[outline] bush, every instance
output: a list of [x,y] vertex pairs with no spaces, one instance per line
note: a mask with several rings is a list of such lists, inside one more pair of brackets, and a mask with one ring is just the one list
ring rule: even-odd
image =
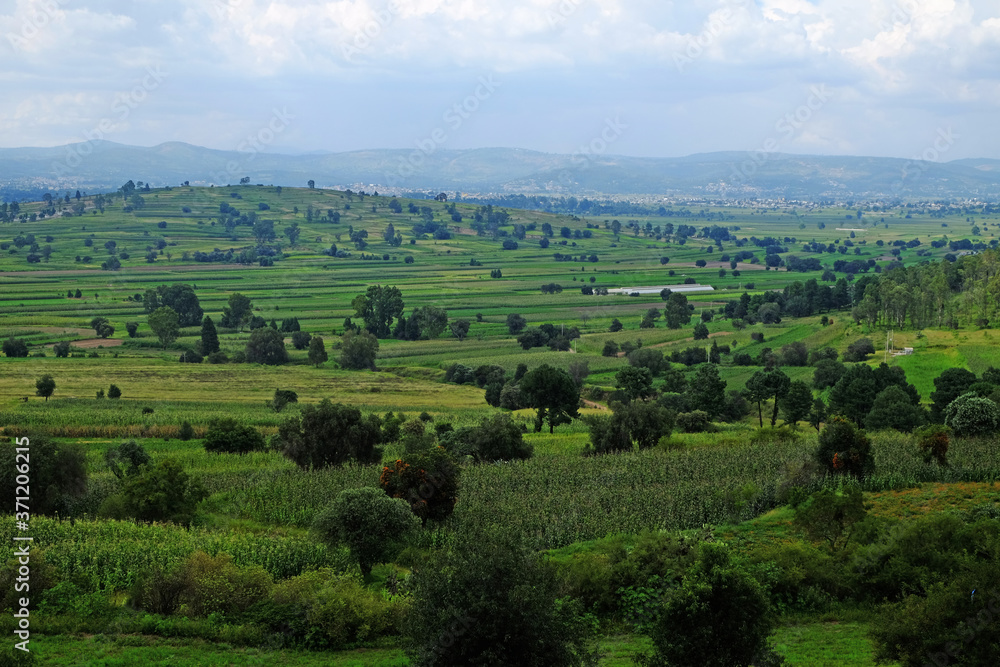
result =
[[873,342],[870,339],[864,338],[855,341],[849,345],[843,356],[844,362],[862,362],[867,360],[868,356],[874,354],[875,350]]
[[320,404],[304,406],[300,416],[293,417],[280,424],[276,441],[282,448],[283,454],[305,470],[333,466],[339,466],[351,461],[362,463],[374,463],[381,460],[382,452],[377,446],[382,438],[378,416],[362,416],[360,410],[340,404],[333,404],[325,398]]
[[271,576],[260,565],[236,566],[228,554],[219,554],[214,557],[199,551],[192,554],[183,565],[181,575],[184,583],[180,611],[200,618],[215,613],[230,615],[243,613],[268,595],[273,584]]
[[141,521],[151,522],[158,521],[170,521],[183,525],[189,525],[193,517],[197,506],[207,495],[199,481],[187,474],[175,459],[168,458],[162,460],[154,466],[146,466],[137,474],[127,479],[123,487],[122,495],[125,507],[131,516]]
[[[27,434],[30,445],[30,474],[31,510],[33,514],[53,515],[70,515],[77,500],[86,494],[88,477],[86,466],[86,456],[82,446],[76,443],[55,442],[44,436],[36,434]],[[24,463],[17,461],[15,439],[5,438],[5,442],[0,443],[0,490],[8,500],[6,507],[13,511],[15,497],[26,495],[17,491],[17,464]]]
[[870,473],[874,467],[874,460],[871,450],[871,444],[864,432],[856,427],[853,422],[841,417],[833,417],[819,433],[819,444],[816,454],[816,461],[831,473],[844,473],[862,477]]
[[439,446],[422,451],[413,451],[396,460],[392,466],[384,466],[379,479],[380,485],[389,496],[406,501],[414,514],[420,518],[423,523],[430,519],[440,521],[450,516],[456,503],[460,469],[456,462],[444,448]]
[[70,353],[71,346],[69,341],[61,341],[63,342],[56,343],[53,347],[54,354],[58,358],[67,358]]
[[370,487],[342,490],[333,503],[317,514],[313,524],[313,529],[323,542],[331,546],[346,546],[359,565],[363,575],[367,577],[375,564],[390,561],[401,548],[409,533],[419,528],[419,521],[414,515],[405,501],[387,496],[383,491]]
[[949,448],[952,431],[949,427],[942,425],[929,425],[914,432],[914,439],[921,452],[924,462],[929,464],[932,460],[936,460],[940,466],[947,466],[947,453]]
[[210,364],[224,364],[229,363],[229,358],[224,352],[220,351],[216,351],[209,354],[206,358]]
[[291,339],[293,346],[296,350],[304,350],[308,347],[312,337],[308,332],[299,330],[292,333]]
[[105,451],[105,463],[116,478],[121,479],[139,474],[141,467],[150,463],[152,459],[145,449],[133,439],[122,443],[115,447],[111,447]]
[[267,326],[263,326],[252,331],[245,348],[246,360],[250,363],[258,363],[268,365],[280,365],[288,362],[288,355],[281,333]]
[[242,424],[231,418],[219,418],[211,421],[205,436],[204,447],[207,452],[214,453],[230,453],[243,454],[253,451],[263,451],[266,447],[265,439],[261,433],[251,426]]
[[28,356],[28,346],[23,340],[17,339],[11,336],[2,343],[2,350],[5,356],[11,358],[22,358]]
[[696,410],[695,411],[682,413],[678,414],[676,420],[678,428],[687,433],[698,433],[708,431],[712,428],[711,419],[707,412]]
[[282,390],[276,388],[273,396],[271,400],[267,402],[267,406],[275,412],[280,412],[290,403],[297,403],[298,401],[297,393],[292,390]]
[[189,422],[184,420],[181,425],[178,432],[178,437],[183,441],[187,441],[193,438],[195,434],[192,426]]
[[110,399],[120,399],[122,395],[121,389],[115,384],[111,384],[108,389],[107,396]]

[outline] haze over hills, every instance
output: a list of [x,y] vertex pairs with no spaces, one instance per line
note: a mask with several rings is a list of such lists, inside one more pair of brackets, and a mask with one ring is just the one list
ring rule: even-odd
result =
[[472,193],[519,193],[588,196],[615,195],[660,195],[670,197],[708,197],[714,199],[785,198],[802,200],[871,198],[908,199],[1000,198],[1000,159],[964,159],[951,162],[929,162],[894,158],[802,155],[755,152],[718,152],[671,158],[642,158],[603,154],[552,154],[513,148],[442,150],[430,145],[417,149],[386,149],[333,153],[318,151],[296,155],[266,153],[249,144],[236,151],[220,151],[173,141],[152,147],[129,146],[106,141],[93,141],[59,147],[0,149],[0,198],[36,198],[46,191],[82,190],[86,192],[111,191],[130,179],[161,185],[227,185],[249,176],[251,182],[301,187],[313,179],[318,187],[349,187],[387,192],[438,190]]

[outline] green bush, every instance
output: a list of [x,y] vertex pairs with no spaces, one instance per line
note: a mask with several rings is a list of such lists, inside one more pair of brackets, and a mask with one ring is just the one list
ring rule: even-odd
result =
[[232,453],[243,454],[253,451],[263,451],[266,447],[265,439],[261,433],[251,426],[239,423],[234,418],[219,418],[211,421],[205,436],[204,447],[207,452],[214,453]]
[[676,421],[678,428],[687,433],[699,433],[709,431],[713,428],[710,417],[706,412],[699,410],[695,410],[690,412],[681,413],[677,415]]
[[214,613],[232,615],[245,612],[253,605],[269,595],[273,582],[270,574],[258,565],[238,567],[226,553],[214,557],[198,550],[187,559],[180,571],[184,585],[179,612],[201,617]]

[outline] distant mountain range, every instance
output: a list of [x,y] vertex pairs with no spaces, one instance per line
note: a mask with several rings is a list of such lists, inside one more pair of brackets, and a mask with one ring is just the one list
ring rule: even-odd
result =
[[968,159],[935,163],[892,158],[721,152],[674,158],[642,158],[611,155],[551,154],[519,149],[495,148],[463,150],[408,149],[286,155],[256,152],[250,145],[239,151],[221,151],[175,142],[149,147],[135,147],[104,141],[95,141],[59,147],[0,149],[0,198],[36,198],[46,191],[98,192],[116,189],[129,180],[149,182],[154,186],[177,185],[188,180],[191,185],[228,185],[247,177],[254,183],[304,187],[310,179],[319,187],[344,187],[391,192],[436,190],[469,193],[513,193],[585,196],[636,195],[721,199],[780,198],[808,200],[874,198],[928,199],[1000,198],[1000,159]]

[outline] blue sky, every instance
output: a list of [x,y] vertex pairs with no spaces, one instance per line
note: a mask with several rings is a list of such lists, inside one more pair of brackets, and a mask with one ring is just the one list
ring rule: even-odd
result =
[[268,2],[257,0],[0,0],[0,146],[54,146],[97,137],[138,146],[180,141],[233,151],[250,136],[267,139],[262,148],[272,152],[329,151],[411,147],[432,140],[439,148],[514,147],[569,154],[603,142],[606,153],[645,156],[676,156],[719,150],[868,155],[930,158],[1000,157],[1000,133],[994,129],[1000,100],[1000,4],[992,0],[475,0],[371,0]]

